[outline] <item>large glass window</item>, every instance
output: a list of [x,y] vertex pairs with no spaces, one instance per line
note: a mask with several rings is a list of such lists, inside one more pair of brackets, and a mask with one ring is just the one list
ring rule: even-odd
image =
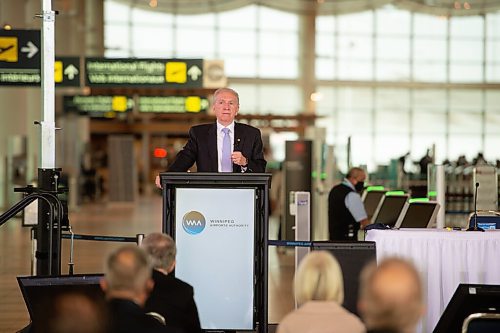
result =
[[496,13],[497,14],[490,14],[486,15],[486,81],[491,82],[500,82],[500,14]]
[[348,80],[352,79],[359,80],[371,80],[373,77],[372,63],[373,55],[373,44],[371,34],[373,30],[373,13],[369,11],[367,12],[344,15],[337,17],[338,21],[338,31],[335,32],[337,37],[336,46],[337,53],[336,55],[338,72],[336,78],[342,80]]
[[[193,15],[176,15],[133,8],[107,0],[105,4],[105,20],[106,56],[164,58],[174,57],[183,58],[224,59],[226,63],[226,75],[233,77],[264,78],[281,78],[298,79],[298,25],[299,19],[297,15],[254,5],[228,12]],[[114,19],[119,12],[120,19]]]
[[482,17],[455,17],[450,19],[450,81],[455,82],[480,82],[484,81],[482,63],[484,58],[483,49],[483,29],[484,23]]
[[442,17],[419,14],[413,14],[413,66],[412,70],[413,80],[423,82],[445,82],[447,79],[446,71],[447,53],[447,44],[446,40],[447,32],[448,20]]
[[[436,161],[452,160],[464,153],[470,160],[482,149],[489,160],[500,158],[500,93],[488,84],[500,82],[500,12],[490,13],[483,16],[444,17],[401,10],[391,5],[355,13],[316,17],[316,58],[315,67],[316,89],[323,98],[316,103],[317,126],[327,127],[327,143],[335,145],[336,156],[342,169],[347,165],[347,139],[351,137],[352,159],[353,164],[367,164],[372,170],[379,164],[386,164],[410,151],[412,160],[418,160],[430,148],[435,147]],[[179,15],[143,10],[105,0],[105,44],[107,57],[138,57],[223,59],[230,86],[240,91],[242,113],[289,115],[304,112],[302,85],[300,38],[311,38],[300,31],[300,15],[276,10],[257,5],[249,5],[235,10],[197,15]],[[280,140],[281,136],[276,135],[273,140]]]

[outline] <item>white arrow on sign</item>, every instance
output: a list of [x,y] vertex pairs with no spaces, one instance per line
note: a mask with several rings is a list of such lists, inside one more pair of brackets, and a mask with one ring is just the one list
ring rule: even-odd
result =
[[72,64],[71,64],[65,68],[63,73],[67,76],[69,80],[73,80],[75,76],[79,73],[78,69]]
[[202,73],[201,69],[198,66],[194,65],[195,66],[191,66],[187,72],[187,73],[191,78],[191,80],[196,81],[198,78]]
[[27,44],[28,45],[21,48],[21,52],[26,53],[28,58],[32,58],[38,51],[38,50],[37,46],[30,41],[28,41]]

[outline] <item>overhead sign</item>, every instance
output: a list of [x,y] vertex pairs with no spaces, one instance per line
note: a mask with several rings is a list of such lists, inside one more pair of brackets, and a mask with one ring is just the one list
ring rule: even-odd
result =
[[86,80],[86,85],[90,87],[134,86],[147,87],[186,88],[202,88],[203,84],[203,59],[122,59],[100,58],[86,58],[85,62]]
[[0,30],[0,85],[39,85],[41,80],[40,69],[41,62],[40,51],[40,30]]
[[204,63],[204,73],[203,88],[219,88],[227,86],[227,79],[225,75],[224,64],[224,60],[204,60],[203,65]]
[[[41,82],[41,35],[40,30],[0,30],[0,85],[36,86],[40,86]],[[54,64],[54,77],[56,86],[80,86],[80,57],[56,57]]]
[[121,95],[116,95],[112,96],[64,96],[64,110],[68,113],[75,112],[93,117],[97,117],[114,118],[132,110],[134,103],[132,98]]
[[194,113],[205,112],[209,106],[209,102],[207,98],[198,96],[168,96],[164,97],[156,96],[152,97],[148,96],[142,96],[138,98],[138,108],[140,112],[161,113],[184,113],[189,112]]
[[54,77],[56,86],[66,86],[79,87],[80,85],[81,70],[80,69],[80,57],[56,57],[54,65]]

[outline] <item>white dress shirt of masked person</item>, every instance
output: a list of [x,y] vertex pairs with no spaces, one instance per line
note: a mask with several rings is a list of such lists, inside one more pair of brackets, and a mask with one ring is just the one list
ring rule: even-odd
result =
[[[217,119],[214,123],[193,126],[189,131],[189,138],[183,149],[179,151],[174,161],[168,168],[167,172],[187,172],[195,163],[198,172],[222,172],[222,149],[224,134],[222,130],[229,127],[231,144],[231,160],[233,165],[232,172],[245,172],[260,173],[265,172],[266,164],[264,157],[262,140],[260,130],[252,126],[235,122],[235,118],[239,111],[239,94],[231,88],[220,88],[214,94],[212,107]],[[156,187],[161,188],[159,175],[155,180]]]
[[357,231],[364,228],[369,222],[365,208],[360,195],[364,187],[364,182],[366,178],[365,170],[355,167],[350,169],[342,183],[333,187],[329,194],[328,203],[329,230],[330,236],[330,240],[357,240]]

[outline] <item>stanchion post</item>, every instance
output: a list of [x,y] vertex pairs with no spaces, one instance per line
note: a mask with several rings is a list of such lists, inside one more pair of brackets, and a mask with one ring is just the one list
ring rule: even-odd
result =
[[[60,212],[51,212],[48,203],[43,200],[38,200],[38,220],[36,236],[37,236],[37,249],[36,253],[37,265],[37,276],[60,275],[60,245],[61,241],[59,235],[58,230],[61,226],[57,225],[56,221],[51,221],[50,217],[54,218]],[[57,193],[58,181],[60,178],[61,169],[38,169],[38,175],[39,189],[43,191],[48,191],[53,193]],[[52,252],[52,258],[49,258],[49,252]],[[50,227],[52,224],[52,231]]]
[[37,275],[37,262],[36,253],[37,247],[36,228],[32,226],[31,231],[31,275]]
[[142,243],[144,239],[145,235],[143,234],[137,234],[136,237],[137,241],[137,245],[140,246]]

